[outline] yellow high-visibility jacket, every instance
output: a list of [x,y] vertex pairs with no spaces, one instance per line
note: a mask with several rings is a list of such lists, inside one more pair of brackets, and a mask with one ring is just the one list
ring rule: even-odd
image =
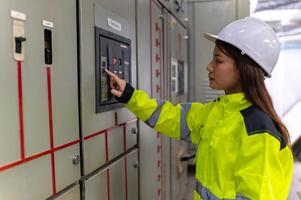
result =
[[194,200],[236,199],[243,200],[247,199],[258,200],[286,200],[288,195],[292,176],[293,166],[293,157],[291,151],[271,118],[257,107],[251,104],[246,98],[243,93],[238,93],[219,97],[213,102],[207,104],[195,103],[189,103],[174,105],[167,101],[158,100],[149,98],[145,92],[140,90],[134,90],[131,86],[127,84],[125,91],[119,101],[126,103],[126,107],[134,113],[139,118],[156,130],[170,137],[177,139],[181,139],[194,144],[198,144],[198,148],[196,156],[196,186],[194,192]]

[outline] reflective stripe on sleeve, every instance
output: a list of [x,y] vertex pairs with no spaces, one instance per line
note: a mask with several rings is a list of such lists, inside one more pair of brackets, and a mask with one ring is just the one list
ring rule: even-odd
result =
[[158,119],[159,119],[163,104],[166,102],[161,100],[156,100],[157,102],[157,107],[150,117],[144,122],[150,126],[150,127],[154,128],[156,123],[157,123]]
[[196,188],[195,189],[198,194],[199,194],[202,199],[203,200],[219,200],[215,195],[211,193],[211,191],[205,187],[197,180],[196,184]]
[[[198,194],[199,194],[202,199],[203,200],[221,200],[221,199],[215,196],[210,190],[205,187],[197,180],[196,183],[196,187],[195,189]],[[224,199],[222,200],[250,200],[250,199],[240,194],[237,194],[235,199],[222,198]]]
[[237,194],[236,196],[236,200],[250,200],[250,198],[248,198],[240,194]]
[[180,132],[181,130],[180,135],[181,139],[190,143],[191,143],[190,132],[189,128],[188,128],[186,120],[188,111],[190,110],[191,106],[191,104],[181,104],[181,112],[180,116],[181,114],[180,123]]

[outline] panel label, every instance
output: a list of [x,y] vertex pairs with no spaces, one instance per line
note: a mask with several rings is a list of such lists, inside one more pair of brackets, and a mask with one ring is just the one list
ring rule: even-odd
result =
[[25,21],[26,19],[26,15],[23,13],[13,10],[11,10],[10,14],[11,12],[11,17],[17,19]]
[[118,22],[110,18],[107,18],[108,22],[108,25],[112,28],[120,32],[121,32],[122,27],[121,23]]
[[53,28],[54,26],[53,22],[51,22],[46,20],[42,20],[42,25],[49,28]]

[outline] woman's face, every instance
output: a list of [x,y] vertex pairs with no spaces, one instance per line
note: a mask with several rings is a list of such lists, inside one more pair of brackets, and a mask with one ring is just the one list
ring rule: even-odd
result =
[[224,90],[226,94],[229,94],[241,92],[241,87],[240,80],[239,71],[237,68],[233,59],[224,54],[216,45],[213,52],[213,57],[211,61],[208,65],[207,67],[209,80],[210,81],[210,85],[211,89]]

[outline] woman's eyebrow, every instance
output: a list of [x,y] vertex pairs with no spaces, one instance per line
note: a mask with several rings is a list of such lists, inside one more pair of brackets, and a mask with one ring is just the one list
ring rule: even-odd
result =
[[218,57],[224,57],[220,54],[216,53],[214,53],[215,58],[216,57],[220,56]]

